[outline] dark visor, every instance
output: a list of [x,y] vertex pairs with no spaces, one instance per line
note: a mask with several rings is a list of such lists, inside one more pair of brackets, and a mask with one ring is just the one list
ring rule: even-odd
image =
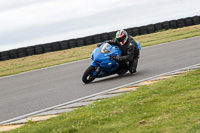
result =
[[123,37],[119,38],[117,38],[117,41],[122,42],[125,40],[126,36],[124,35]]

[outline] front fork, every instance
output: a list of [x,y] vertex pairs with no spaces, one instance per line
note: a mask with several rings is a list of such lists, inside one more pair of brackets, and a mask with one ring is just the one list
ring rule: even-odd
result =
[[97,77],[97,76],[100,72],[101,68],[100,70],[100,66],[99,65],[93,74],[93,76]]

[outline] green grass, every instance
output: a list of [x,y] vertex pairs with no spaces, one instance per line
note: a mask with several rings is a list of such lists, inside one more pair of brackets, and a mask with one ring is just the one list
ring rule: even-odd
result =
[[73,132],[94,133],[104,133],[111,132],[115,133],[120,132],[125,133],[129,132],[138,133],[199,133],[200,131],[200,69],[192,72],[189,72],[183,75],[155,83],[151,85],[139,87],[136,91],[124,94],[118,96],[103,100],[98,101],[92,104],[82,108],[66,113],[54,118],[52,118],[42,122],[32,124],[28,124],[22,127],[15,130],[10,131],[9,133],[14,133],[18,132],[25,133],[69,133]]
[[[23,58],[14,59],[5,61],[0,61],[0,77],[19,73],[28,71],[47,67],[61,64],[75,61],[90,58],[92,51],[96,48],[96,44],[93,45],[64,50],[56,52],[52,52],[44,54],[25,57]],[[154,45],[162,43],[169,42],[177,40],[184,39],[196,36],[200,36],[200,25],[196,25],[194,26],[193,26],[182,28],[164,31],[151,34],[143,35],[134,37],[135,39],[136,40],[141,42],[142,47]]]

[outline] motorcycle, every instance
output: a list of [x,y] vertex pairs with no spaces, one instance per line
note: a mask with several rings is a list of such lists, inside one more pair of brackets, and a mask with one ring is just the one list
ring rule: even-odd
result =
[[[114,60],[110,58],[110,56],[114,56],[117,57],[121,56],[122,52],[119,48],[120,47],[113,45],[108,44],[110,43],[103,43],[100,47],[96,48],[92,53],[91,59],[93,60],[92,64],[86,69],[82,77],[82,81],[87,84],[88,83],[92,82],[95,78],[99,78],[107,76],[114,74],[118,74],[121,75],[125,74],[128,70],[128,64],[123,64],[123,71],[119,68],[121,68],[119,63]],[[139,48],[141,48],[140,46],[140,42],[137,42]]]

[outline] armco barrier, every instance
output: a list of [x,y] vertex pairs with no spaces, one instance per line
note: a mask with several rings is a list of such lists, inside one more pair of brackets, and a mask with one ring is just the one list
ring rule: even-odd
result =
[[95,34],[97,35],[93,35],[94,44],[95,43],[97,43],[102,42],[101,35],[99,34]]
[[102,33],[101,35],[102,41],[110,40],[109,39],[109,34],[107,33]]
[[45,53],[44,52],[43,45],[45,44],[40,44],[42,45],[36,45],[34,46],[35,52],[36,55],[41,54]]
[[24,57],[26,57],[27,56],[25,48],[23,47],[24,48],[19,48],[17,49],[19,58]]
[[156,23],[155,26],[155,31],[159,31],[163,29],[162,24],[163,23]]
[[46,43],[48,44],[43,44],[44,53],[47,53],[52,51],[52,48],[50,43]]
[[9,51],[3,51],[2,53],[1,51],[1,56],[0,56],[2,61],[10,59]]
[[164,29],[168,30],[170,27],[169,21],[165,21],[164,23],[163,21],[163,29]]
[[109,40],[114,39],[116,35],[116,31],[111,32],[107,33],[109,34]]
[[75,48],[76,46],[76,40],[74,39],[70,39],[69,41],[68,39],[68,44],[69,48]]
[[142,26],[139,28],[140,34],[141,35],[148,34],[147,27],[148,26]]
[[136,28],[132,28],[132,34],[133,32],[132,36],[136,36],[140,35],[140,32],[138,27],[134,27]]
[[76,39],[77,48],[78,47],[80,47],[85,45],[85,41],[84,38],[80,38]]
[[93,39],[93,37],[92,36],[89,36],[85,37],[85,45],[89,45],[94,44]]
[[132,35],[132,28],[127,28],[129,29],[123,29],[130,35]]
[[68,42],[67,40],[63,40],[65,41],[60,41],[60,44],[61,50],[69,49]]
[[193,24],[195,25],[200,24],[200,16],[196,16],[192,17]]
[[58,42],[53,42],[52,44],[51,42],[51,47],[52,51],[57,51],[61,50],[60,45],[60,43]]
[[178,28],[180,28],[185,27],[185,23],[184,19],[179,19],[178,18],[177,23]]
[[147,25],[147,30],[149,34],[152,33],[156,32],[155,31],[155,28],[153,24],[149,24],[151,25]]
[[192,18],[190,17],[186,18],[185,17],[185,22],[186,26],[190,26],[193,25]]
[[177,21],[175,20],[171,20],[169,23],[171,29],[176,29],[177,27]]
[[[0,61],[1,61],[18,58],[28,56],[50,52],[68,49],[78,47],[89,45],[96,43],[98,43],[115,38],[116,31],[111,31],[113,32],[108,32],[84,37],[75,39],[66,40],[55,42],[43,44],[32,46],[27,47],[23,48],[13,49],[8,51],[4,51],[0,52]],[[165,29],[173,29],[200,24],[200,16],[195,16],[191,17],[183,18],[177,20],[165,21],[160,23],[145,25],[145,26],[129,28],[125,29],[128,33],[130,35],[135,36],[147,34],[152,33]]]
[[34,47],[35,46],[28,46],[30,47],[26,47],[26,50],[27,56],[30,56],[35,54]]
[[9,51],[10,59],[13,59],[18,58],[18,54],[17,49],[13,49]]

